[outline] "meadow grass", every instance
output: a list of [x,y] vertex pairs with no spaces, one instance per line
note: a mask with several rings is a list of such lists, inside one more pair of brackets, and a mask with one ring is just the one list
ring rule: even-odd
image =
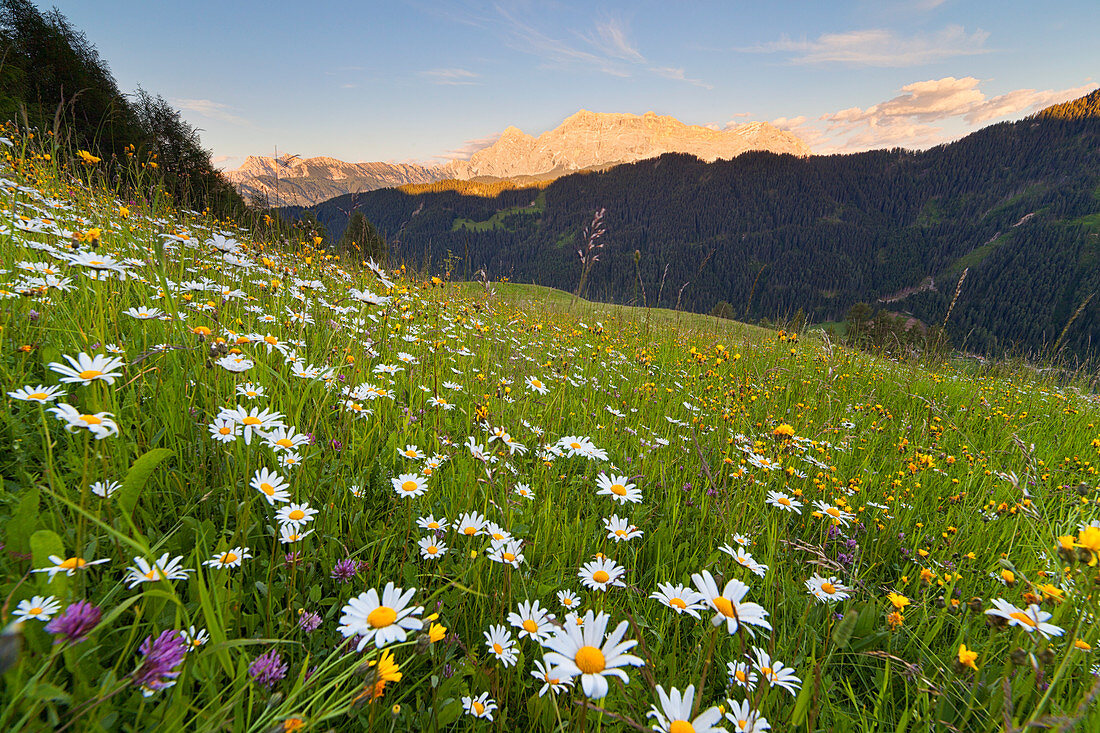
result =
[[[342,262],[303,243],[268,245],[230,224],[151,200],[121,200],[93,161],[66,166],[14,138],[0,172],[0,377],[0,524],[3,528],[0,730],[628,730],[686,730],[677,717],[737,730],[1021,730],[1028,725],[1097,727],[1096,584],[1100,402],[1094,394],[1019,371],[985,372],[948,363],[886,360],[812,337],[680,313],[593,304],[532,287],[431,284],[393,270]],[[609,649],[599,639],[570,637],[603,625],[632,646]],[[116,356],[122,365],[64,369],[80,354]],[[599,674],[619,654],[626,680]],[[693,703],[660,698],[694,686]],[[520,603],[537,601],[554,617],[542,619]],[[406,600],[382,593],[389,582],[412,594]],[[548,640],[522,636],[526,619]]]

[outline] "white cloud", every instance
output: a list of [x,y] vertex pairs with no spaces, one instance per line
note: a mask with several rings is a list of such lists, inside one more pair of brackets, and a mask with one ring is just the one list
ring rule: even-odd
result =
[[817,153],[849,152],[892,147],[923,148],[949,141],[972,131],[983,123],[1021,115],[1050,105],[1082,96],[1097,88],[1096,82],[1060,90],[1017,89],[988,99],[980,88],[982,81],[973,77],[945,77],[938,79],[920,81],[903,86],[899,95],[866,108],[852,107],[823,115],[812,121],[803,116],[772,120],[773,125],[798,135]]
[[713,89],[712,85],[706,83],[699,79],[686,77],[686,70],[682,68],[664,67],[650,67],[650,71],[664,78],[686,82],[705,89]]
[[212,157],[211,161],[214,167],[224,171],[239,167],[244,160],[244,156],[230,155],[221,155]]
[[250,125],[249,121],[231,112],[232,106],[206,99],[173,98],[170,102],[182,110],[193,112],[205,117],[239,125]]
[[478,151],[490,146],[498,140],[502,133],[496,133],[488,136],[468,140],[461,146],[457,148],[449,150],[434,157],[441,160],[468,160],[472,154]]
[[904,37],[889,29],[868,29],[821,35],[815,40],[794,40],[784,36],[778,41],[740,49],[742,52],[787,54],[791,64],[805,65],[824,64],[841,64],[850,66],[901,67],[924,65],[955,57],[988,53],[984,45],[990,34],[980,29],[968,34],[962,26],[950,25],[932,34],[920,34]]
[[976,106],[966,114],[965,118],[968,123],[975,124],[1011,116],[1024,112],[1032,112],[1048,106],[1072,100],[1085,95],[1096,89],[1098,85],[1094,82],[1070,89],[1038,91],[1033,89],[1021,89],[991,98],[981,104]]
[[427,78],[435,84],[442,85],[475,85],[479,83],[475,79],[479,78],[479,74],[462,68],[440,68],[420,72],[420,76]]

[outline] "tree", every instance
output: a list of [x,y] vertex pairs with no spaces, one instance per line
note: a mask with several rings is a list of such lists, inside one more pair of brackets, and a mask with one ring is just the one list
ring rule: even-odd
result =
[[353,257],[360,261],[371,259],[381,264],[387,259],[388,249],[385,239],[361,211],[355,210],[352,214],[346,227],[336,247],[339,254],[344,258]]
[[710,313],[711,316],[732,320],[735,318],[735,311],[732,305],[728,301],[722,300],[715,304]]

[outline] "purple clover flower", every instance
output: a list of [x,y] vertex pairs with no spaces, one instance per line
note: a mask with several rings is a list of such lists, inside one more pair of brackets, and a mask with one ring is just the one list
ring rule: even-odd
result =
[[139,649],[144,658],[141,664],[132,675],[134,684],[139,685],[145,696],[150,696],[157,691],[173,685],[180,672],[175,669],[183,660],[188,646],[178,630],[166,630],[154,639],[151,635],[146,638]]
[[351,558],[347,558],[336,563],[336,564],[331,572],[330,577],[342,583],[346,583],[356,576],[360,568],[360,561]]
[[316,612],[305,612],[304,610],[299,613],[297,624],[300,628],[310,634],[319,627],[322,621],[321,617]]
[[74,644],[83,640],[99,622],[102,614],[100,608],[84,600],[80,600],[66,607],[62,613],[54,618],[46,625],[45,630],[49,633],[61,636],[55,643],[63,640]]
[[281,656],[277,650],[273,648],[257,657],[250,665],[248,671],[252,680],[262,687],[272,688],[285,677],[288,670],[288,664],[282,660]]

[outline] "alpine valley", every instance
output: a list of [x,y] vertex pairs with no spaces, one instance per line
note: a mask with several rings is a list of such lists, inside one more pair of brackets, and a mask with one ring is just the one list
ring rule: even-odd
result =
[[[589,145],[586,155],[551,155],[520,133],[510,133],[460,167],[466,175],[557,170],[633,155],[648,159],[529,185],[451,181],[342,196],[309,209],[338,238],[352,208],[362,211],[388,241],[393,255],[440,275],[450,266],[459,279],[484,268],[488,275],[573,291],[578,278],[577,247],[594,210],[606,207],[606,246],[588,282],[588,293],[599,300],[709,312],[725,300],[739,319],[789,318],[801,310],[810,322],[838,321],[860,302],[923,327],[943,322],[963,272],[967,273],[946,328],[953,345],[977,352],[1036,351],[1055,345],[1083,355],[1100,339],[1100,208],[1100,94],[1100,90],[1074,102],[1052,107],[1023,120],[992,125],[955,142],[920,152],[898,149],[843,155],[807,156],[803,144],[763,125],[708,136],[688,127],[701,140],[730,139],[729,148],[703,147],[647,158],[654,149],[627,141],[620,147]],[[737,138],[746,149],[773,145],[772,152],[750,152],[728,159]],[[627,121],[644,129],[654,129],[667,118],[645,116]],[[573,139],[559,128],[536,139]],[[593,149],[615,151],[603,158],[591,154]],[[607,116],[594,116],[607,125],[621,124]],[[303,209],[289,207],[286,216],[298,217]],[[564,128],[589,116],[580,112]]]

